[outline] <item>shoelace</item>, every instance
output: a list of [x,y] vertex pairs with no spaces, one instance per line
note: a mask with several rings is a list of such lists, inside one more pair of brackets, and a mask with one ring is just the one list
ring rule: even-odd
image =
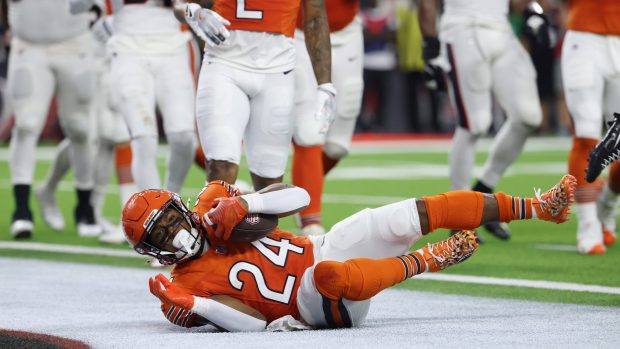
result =
[[[441,265],[445,262],[447,257],[445,255],[443,256],[437,255],[434,253],[430,243],[427,243],[428,250],[431,257]],[[444,252],[444,253],[454,249],[454,246],[450,246],[449,243],[453,241],[451,240],[447,241],[443,241],[435,244],[435,246],[437,246],[439,251]],[[447,244],[448,249],[441,249],[445,243],[446,244]],[[450,253],[451,257],[453,253]]]
[[608,166],[613,162],[619,159],[620,159],[620,149],[617,149],[606,157],[606,158],[603,159],[603,168],[607,167]]
[[[549,201],[557,201],[562,190],[561,183],[557,184],[546,192],[541,195],[541,188],[536,189],[534,186],[534,192],[537,199],[542,210],[545,211],[547,210],[547,206],[550,206]],[[558,213],[556,209],[552,207],[549,212],[554,218]],[[547,200],[543,199],[542,195],[549,193]]]

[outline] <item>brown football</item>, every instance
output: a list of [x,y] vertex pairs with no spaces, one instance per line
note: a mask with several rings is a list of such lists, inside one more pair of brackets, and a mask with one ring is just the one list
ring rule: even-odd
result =
[[270,234],[278,225],[278,216],[271,214],[248,214],[233,228],[229,240],[237,242],[251,242],[262,238]]

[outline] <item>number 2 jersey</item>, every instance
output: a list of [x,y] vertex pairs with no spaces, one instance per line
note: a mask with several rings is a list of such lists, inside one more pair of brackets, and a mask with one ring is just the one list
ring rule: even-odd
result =
[[[199,258],[176,266],[172,271],[173,283],[194,295],[208,298],[214,295],[225,295],[233,297],[263,314],[269,322],[286,315],[291,315],[299,320],[299,312],[297,306],[297,293],[304,271],[314,264],[313,244],[309,238],[297,236],[277,228],[269,236],[251,243],[236,243],[219,239],[209,232],[209,250]],[[192,316],[189,312],[164,306],[164,312],[171,321],[180,325],[191,327],[189,321],[181,322]],[[204,190],[193,210],[200,216],[207,212],[213,199],[204,198]]]
[[302,0],[214,0],[213,10],[232,23],[228,27],[231,35],[222,44],[214,46],[205,45],[205,63],[217,62],[248,71],[262,73],[281,73],[292,70],[295,65],[295,45],[292,38],[294,33],[297,16]]

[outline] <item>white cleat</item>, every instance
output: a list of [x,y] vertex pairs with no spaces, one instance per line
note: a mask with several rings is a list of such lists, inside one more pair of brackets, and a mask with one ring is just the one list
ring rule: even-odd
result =
[[617,212],[618,194],[612,192],[607,185],[605,185],[596,202],[598,219],[602,222],[603,229],[603,239],[604,245],[609,246],[614,244],[617,238],[616,226]]
[[324,228],[319,224],[309,224],[301,229],[301,234],[304,236],[318,236],[323,235],[326,233]]
[[11,225],[11,234],[14,239],[27,239],[32,237],[34,226],[31,220],[22,219],[18,219],[13,221]]
[[49,192],[42,187],[35,190],[35,195],[39,204],[43,218],[44,222],[52,229],[57,231],[61,231],[65,229],[65,223],[64,218],[58,207],[53,193]]
[[579,203],[575,204],[576,211],[578,219],[577,236],[577,249],[579,253],[591,255],[602,254],[606,252],[603,242],[602,224],[601,224],[596,215],[596,205],[593,201],[588,203]]
[[77,225],[77,231],[79,236],[82,237],[94,237],[98,236],[102,234],[103,230],[101,226],[97,224],[90,224],[86,223],[80,222]]
[[127,242],[125,235],[122,230],[120,226],[116,226],[112,224],[107,220],[101,219],[100,223],[103,229],[103,233],[99,237],[99,241],[103,243],[112,244],[122,244]]

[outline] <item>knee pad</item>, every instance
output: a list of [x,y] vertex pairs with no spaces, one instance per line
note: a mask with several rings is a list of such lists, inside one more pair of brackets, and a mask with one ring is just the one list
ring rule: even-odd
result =
[[319,145],[322,145],[325,141],[326,134],[319,133],[319,129],[320,127],[319,123],[314,121],[314,115],[312,115],[312,120],[304,121],[298,121],[295,127],[295,130],[293,138],[296,144],[300,146],[307,147],[311,147]]
[[516,112],[514,110],[515,116],[514,120],[519,120],[521,124],[532,129],[536,129],[541,125],[542,121],[542,112],[538,104],[526,103],[518,104]]
[[72,142],[81,143],[86,142],[89,138],[89,130],[90,126],[89,119],[87,115],[82,115],[82,117],[72,117],[65,120],[61,119],[61,125],[63,130],[66,135]]
[[314,271],[314,282],[317,289],[324,297],[333,300],[338,300],[343,298],[344,290],[346,286],[347,274],[346,266],[344,263],[333,261],[322,261],[315,266]]
[[176,132],[167,134],[168,142],[169,144],[180,148],[187,149],[193,154],[195,150],[195,146],[196,142],[195,139],[196,137],[194,131],[190,132]]
[[14,128],[15,132],[26,135],[27,134],[38,134],[44,126],[45,121],[45,117],[40,115],[40,113],[36,112],[29,112],[23,113],[15,114],[15,124]]
[[465,125],[458,125],[467,129],[471,135],[477,137],[486,134],[489,130],[492,120],[492,115],[490,111],[481,111],[468,115],[468,127],[465,127]]
[[339,144],[331,142],[327,142],[324,146],[323,149],[324,153],[329,157],[333,159],[338,160],[343,158],[348,155],[349,151],[349,149]]
[[344,80],[338,92],[337,113],[338,117],[346,119],[352,119],[357,118],[360,113],[361,107],[364,84],[363,80],[358,78],[351,78]]

